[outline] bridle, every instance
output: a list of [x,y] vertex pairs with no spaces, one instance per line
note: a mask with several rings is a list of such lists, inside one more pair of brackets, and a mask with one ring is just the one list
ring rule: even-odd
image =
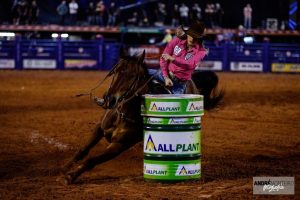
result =
[[[118,123],[120,119],[130,122],[135,123],[139,123],[134,119],[130,118],[126,113],[122,111],[124,105],[134,98],[138,96],[142,94],[140,94],[156,74],[150,76],[144,84],[137,88],[136,88],[139,83],[141,79],[145,79],[146,77],[146,73],[142,76],[136,76],[136,77],[132,82],[126,91],[120,96],[115,104],[111,107],[109,106],[107,102],[109,101],[109,93],[111,93],[112,87],[112,83],[114,82],[115,76],[117,73],[118,68],[120,67],[119,63],[116,63],[105,77],[93,88],[87,93],[82,93],[75,96],[77,97],[89,95],[92,102],[96,99],[100,99],[95,95],[94,94],[96,89],[100,87],[104,82],[106,79],[112,76],[112,80],[107,91],[104,96],[104,101],[103,105],[100,106],[104,108],[105,109],[115,109],[117,112],[119,117],[118,119]],[[136,66],[137,69],[135,73],[139,75],[141,69],[140,65]],[[127,63],[125,67],[128,67],[128,63]]]
[[[127,113],[123,111],[123,106],[135,97],[139,96],[141,91],[143,91],[150,81],[152,80],[153,76],[150,77],[144,84],[139,87],[138,86],[141,80],[146,78],[146,74],[144,72],[144,76],[140,76],[141,69],[140,65],[136,66],[136,71],[133,73],[137,74],[137,75],[133,81],[131,82],[129,86],[122,95],[118,98],[116,103],[111,107],[107,106],[107,104],[108,103],[104,103],[105,106],[102,108],[109,109],[115,109],[117,112],[119,117],[118,118],[117,122],[118,124],[120,120],[124,120],[133,123],[138,123],[138,121],[137,120],[130,117],[129,118]],[[113,77],[113,78],[105,96],[105,97],[110,96],[112,85],[114,82],[115,76],[118,72],[117,73],[118,68],[118,64],[117,63],[109,73],[108,75]],[[104,97],[104,101],[109,101],[109,99],[105,98]],[[127,68],[128,67],[128,63],[123,67]]]
[[[132,81],[127,90],[125,90],[125,92],[119,97],[117,101],[113,107],[104,107],[105,109],[109,108],[113,108],[124,100],[126,100],[128,97],[131,92],[132,94],[132,92],[137,85],[140,80],[140,77],[138,76],[137,75],[133,81]],[[111,75],[113,75],[113,78],[107,92],[105,96],[110,96],[109,94],[111,93],[112,85],[113,81],[114,83],[115,76],[117,73],[117,69],[119,68],[115,67],[111,72]],[[128,66],[128,64],[126,64],[126,69]],[[139,73],[139,68],[137,73],[138,75]]]

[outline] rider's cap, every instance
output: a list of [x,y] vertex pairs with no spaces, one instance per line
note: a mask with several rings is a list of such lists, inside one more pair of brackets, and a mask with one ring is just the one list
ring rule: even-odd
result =
[[204,23],[198,21],[194,23],[193,23],[187,31],[186,34],[194,38],[198,39],[203,37],[204,35],[205,27]]

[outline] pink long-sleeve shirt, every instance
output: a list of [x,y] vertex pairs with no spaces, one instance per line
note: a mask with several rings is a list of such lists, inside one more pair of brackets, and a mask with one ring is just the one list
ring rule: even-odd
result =
[[171,72],[178,78],[182,80],[190,80],[193,72],[197,64],[204,58],[207,53],[207,50],[197,43],[193,48],[188,51],[187,50],[187,40],[182,40],[176,37],[171,41],[169,42],[165,49],[163,53],[174,57],[176,59],[175,60],[171,62],[163,60],[161,57],[160,62],[160,68],[164,77],[168,76],[168,73]]

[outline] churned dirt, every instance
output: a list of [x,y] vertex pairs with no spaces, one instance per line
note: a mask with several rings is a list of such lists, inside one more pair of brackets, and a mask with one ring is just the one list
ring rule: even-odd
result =
[[[207,113],[203,116],[202,141],[202,178],[198,181],[171,184],[151,183],[143,181],[143,153],[142,144],[138,144],[122,154],[117,158],[99,166],[81,176],[74,185],[63,185],[59,169],[89,137],[95,125],[101,118],[104,112],[101,108],[90,102],[88,97],[74,98],[75,94],[87,91],[94,86],[105,76],[106,72],[92,71],[0,71],[0,199],[162,199],[294,199],[299,198],[300,150],[300,75],[290,74],[219,73],[220,84],[226,91],[223,107]],[[252,188],[253,176],[296,176],[296,195],[288,196],[261,196],[253,195]],[[90,153],[95,156],[104,148],[107,142],[102,142]],[[106,82],[98,91],[99,97],[110,82]]]

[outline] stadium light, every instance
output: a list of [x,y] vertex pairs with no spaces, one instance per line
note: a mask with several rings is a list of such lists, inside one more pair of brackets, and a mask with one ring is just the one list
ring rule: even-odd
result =
[[0,32],[0,37],[15,37],[15,33],[11,32]]
[[62,33],[64,34],[61,34],[61,38],[68,38],[69,36],[70,35],[66,33]]
[[252,44],[254,42],[254,38],[250,36],[247,36],[243,38],[244,43],[248,44]]
[[58,34],[56,33],[52,33],[51,37],[54,38],[58,38]]

